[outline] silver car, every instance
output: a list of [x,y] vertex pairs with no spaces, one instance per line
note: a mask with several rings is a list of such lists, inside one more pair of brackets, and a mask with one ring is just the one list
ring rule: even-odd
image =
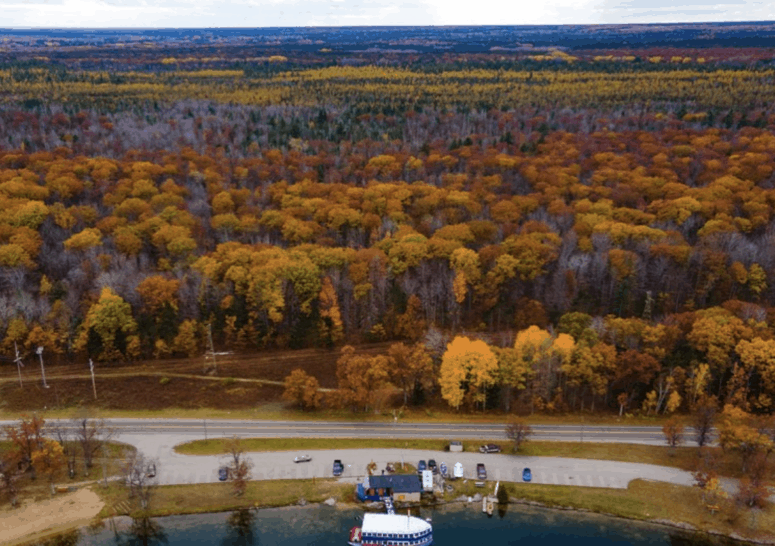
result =
[[312,456],[306,455],[295,456],[294,461],[296,463],[305,462],[309,462],[313,459],[310,457]]

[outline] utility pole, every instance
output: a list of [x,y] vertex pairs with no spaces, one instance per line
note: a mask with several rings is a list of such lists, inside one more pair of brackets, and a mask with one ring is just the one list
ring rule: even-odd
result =
[[22,379],[21,374],[20,368],[24,366],[22,362],[22,360],[19,354],[17,344],[18,343],[14,342],[15,352],[15,361],[17,365],[18,375],[19,375],[20,387],[23,387]]
[[93,388],[94,399],[97,400],[96,385],[95,381],[94,368],[93,362],[91,358],[89,360],[89,364],[92,382]]
[[44,348],[42,346],[38,346],[36,352],[38,354],[40,361],[41,366],[42,378],[44,388],[49,388],[49,387],[46,382],[45,372],[44,367],[42,356]]
[[216,357],[212,335],[212,323],[208,323],[207,329],[208,345],[208,350],[205,357],[205,374],[208,368],[207,364],[208,358],[211,358],[214,372],[217,376],[217,364]]

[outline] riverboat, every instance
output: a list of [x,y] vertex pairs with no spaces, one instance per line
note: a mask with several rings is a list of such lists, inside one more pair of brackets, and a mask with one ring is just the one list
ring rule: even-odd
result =
[[433,544],[431,524],[423,519],[407,515],[366,513],[363,517],[362,527],[353,527],[350,532],[350,537],[348,542],[349,546],[429,546]]

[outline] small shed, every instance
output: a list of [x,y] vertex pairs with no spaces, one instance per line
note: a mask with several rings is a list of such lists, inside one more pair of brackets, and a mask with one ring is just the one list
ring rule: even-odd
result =
[[449,451],[452,452],[462,452],[463,450],[463,445],[461,441],[451,441],[449,445]]
[[357,492],[360,500],[380,501],[385,497],[390,497],[395,501],[419,502],[423,488],[419,475],[390,475],[388,476],[370,476],[365,480],[363,484],[358,484]]

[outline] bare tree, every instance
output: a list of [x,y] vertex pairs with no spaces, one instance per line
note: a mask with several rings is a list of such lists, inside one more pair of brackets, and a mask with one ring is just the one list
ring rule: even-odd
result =
[[530,435],[532,435],[532,428],[524,421],[517,418],[512,418],[507,424],[505,430],[506,437],[514,443],[514,451],[518,452],[522,444],[527,441]]
[[703,397],[698,403],[695,408],[692,417],[692,424],[695,430],[695,438],[700,449],[710,441],[710,435],[717,412],[717,402],[715,397]]
[[82,416],[72,419],[76,440],[80,445],[82,450],[87,476],[94,463],[95,456],[115,435],[115,431],[107,427],[104,421]]
[[32,467],[32,453],[42,446],[44,430],[45,420],[37,416],[22,415],[18,428],[10,425],[4,427],[4,432],[7,438],[12,443],[12,450],[25,471],[32,468],[34,477],[34,467]]
[[245,491],[247,486],[247,482],[251,479],[252,461],[246,457],[245,451],[240,439],[235,436],[226,442],[225,451],[228,461],[229,478],[233,485],[233,489],[235,496],[241,496]]
[[750,462],[748,471],[744,477],[739,481],[738,489],[734,497],[737,503],[742,506],[764,508],[767,504],[767,500],[770,494],[767,485],[767,478],[772,472],[772,466],[767,459],[767,455],[763,453],[758,453]]
[[129,489],[129,498],[135,500],[141,510],[147,510],[151,499],[152,493],[156,483],[157,462],[151,459],[147,459],[141,454],[136,452],[129,457],[122,468],[122,472],[125,483]]

